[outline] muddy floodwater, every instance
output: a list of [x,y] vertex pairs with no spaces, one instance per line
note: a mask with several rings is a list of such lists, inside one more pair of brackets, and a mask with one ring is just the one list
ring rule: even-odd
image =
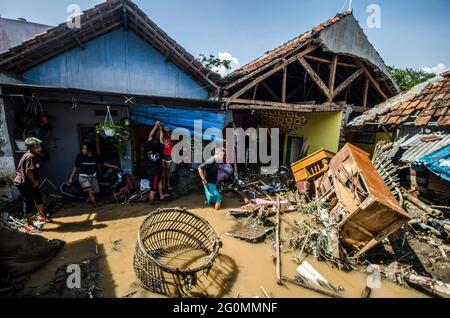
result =
[[[31,288],[45,284],[53,279],[57,268],[66,264],[76,264],[87,258],[98,255],[100,276],[97,284],[100,289],[97,293],[97,297],[122,297],[127,296],[153,298],[162,296],[141,290],[134,281],[133,260],[138,229],[144,218],[156,207],[184,207],[209,221],[219,235],[223,244],[220,255],[208,277],[201,278],[194,293],[211,297],[264,297],[261,287],[272,297],[299,298],[324,297],[316,293],[288,283],[284,286],[277,285],[274,257],[275,253],[270,240],[258,245],[240,241],[225,234],[236,227],[237,221],[227,214],[228,209],[239,207],[239,201],[234,198],[225,198],[224,209],[218,212],[210,208],[201,207],[204,200],[202,194],[195,194],[176,201],[153,207],[146,204],[137,204],[132,206],[104,205],[95,211],[83,204],[76,204],[55,215],[54,223],[44,229],[42,235],[50,239],[60,239],[66,242],[65,247],[44,267],[38,270],[31,278],[27,287]],[[359,298],[366,285],[368,275],[360,272],[345,272],[334,269],[325,263],[319,263],[312,257],[307,260],[335,286],[344,287],[343,297]],[[397,298],[426,297],[419,292],[401,287],[386,281],[381,281],[381,288],[373,290],[371,297],[393,297]],[[289,250],[286,246],[282,251],[282,275],[289,278],[294,278],[297,269]],[[286,221],[295,221],[296,214],[285,215]],[[283,228],[282,239],[285,232]],[[287,226],[285,221],[283,227]]]

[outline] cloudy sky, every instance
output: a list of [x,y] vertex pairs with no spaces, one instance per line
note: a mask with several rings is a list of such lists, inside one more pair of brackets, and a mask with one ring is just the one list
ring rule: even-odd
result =
[[[194,55],[205,54],[212,54],[232,60],[234,67],[245,64],[269,50],[285,42],[333,16],[343,8],[345,0],[193,0],[134,0],[138,5],[164,30]],[[440,72],[450,67],[450,42],[449,38],[450,24],[448,17],[450,10],[450,0],[353,0],[354,14],[364,29],[368,37],[387,64],[401,67],[422,68],[431,72]],[[83,11],[102,1],[88,0],[0,0],[0,13],[2,17],[11,18],[22,17],[34,22],[55,25],[63,21],[68,17],[67,8],[70,4],[78,4]],[[374,11],[367,12],[368,8],[373,8],[372,3],[380,10],[380,23],[373,23]]]

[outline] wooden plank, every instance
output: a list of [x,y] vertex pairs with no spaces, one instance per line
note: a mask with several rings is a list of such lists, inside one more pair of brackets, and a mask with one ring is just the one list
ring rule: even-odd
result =
[[228,104],[227,109],[242,110],[278,110],[293,111],[302,112],[325,111],[341,111],[343,108],[343,106],[338,104],[333,103],[313,104],[307,103],[299,104],[295,104],[275,102],[255,100],[238,99],[224,98],[223,100]]
[[329,101],[333,101],[332,100],[334,96],[335,83],[337,66],[338,60],[338,55],[335,55],[331,64],[330,72],[329,85],[330,96],[329,97]]
[[370,72],[362,62],[356,59],[355,58],[355,63],[363,70],[365,74],[377,91],[383,98],[387,100],[389,98],[383,90],[382,90],[380,85],[378,81],[374,78]]
[[[322,63],[327,64],[331,64],[333,63],[332,59],[331,61],[326,59],[313,56],[309,55],[305,55],[305,59],[307,59]],[[356,65],[343,62],[338,62],[338,64],[336,65],[350,68],[358,68],[358,66]]]
[[253,98],[251,99],[255,100],[256,98],[257,92],[259,85],[258,83],[257,86],[256,84],[254,90],[253,94]]
[[322,80],[303,57],[298,57],[298,60],[300,64],[301,64],[308,74],[319,87],[325,95],[326,96],[327,96],[329,100],[331,97],[330,92],[327,86],[326,86]]
[[332,97],[333,99],[338,95],[352,83],[360,76],[362,75],[364,71],[361,69],[360,69],[355,72],[340,85],[335,90]]
[[280,244],[281,238],[280,239],[281,223],[281,217],[280,219],[281,207],[280,200],[281,199],[277,198],[277,203],[276,207],[277,211],[276,222],[276,270],[277,284],[280,285],[282,284],[281,269],[281,248]]
[[401,217],[386,228],[380,232],[370,241],[356,254],[356,258],[364,254],[372,248],[378,244],[385,238],[389,236],[398,230],[402,225],[406,223],[406,218]]
[[368,79],[366,79],[365,84],[363,96],[363,108],[365,109],[367,108],[368,94],[370,82]]
[[287,92],[286,94],[287,86],[287,66],[284,66],[283,70],[282,87],[282,96],[281,101],[284,103],[286,103],[286,98]]
[[[227,90],[251,78],[253,78],[258,74],[276,65],[281,61],[286,60],[287,56],[293,52],[289,52],[289,53],[282,57],[274,60],[266,65],[261,67],[254,71],[229,84],[223,87],[224,90]],[[308,47],[302,52],[305,52],[305,55],[310,53],[319,47],[316,45],[312,45]],[[299,50],[308,45],[312,42],[308,41],[298,48],[297,50]]]
[[297,58],[307,54],[316,49],[317,47],[318,46],[313,46],[309,48],[308,48],[300,53],[292,57],[287,60],[284,60],[280,65],[276,66],[271,70],[255,79],[244,87],[234,94],[233,93],[232,98],[237,98],[239,97],[257,84],[263,81],[267,78],[283,69],[286,66],[292,63],[297,60]]

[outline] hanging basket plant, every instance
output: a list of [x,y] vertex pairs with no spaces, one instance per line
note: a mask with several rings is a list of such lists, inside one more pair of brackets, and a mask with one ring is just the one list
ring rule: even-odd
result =
[[128,140],[130,136],[129,130],[129,126],[127,122],[123,121],[116,123],[113,121],[109,105],[107,108],[107,114],[104,123],[98,124],[96,127],[96,133],[106,138],[113,138],[118,141],[121,142]]

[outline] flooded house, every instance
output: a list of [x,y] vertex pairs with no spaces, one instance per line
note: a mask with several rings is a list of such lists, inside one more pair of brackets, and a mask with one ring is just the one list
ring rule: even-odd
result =
[[235,126],[245,128],[261,126],[280,129],[280,155],[286,165],[323,148],[335,153],[348,141],[357,142],[367,137],[363,135],[347,135],[345,129],[349,120],[360,115],[367,110],[399,93],[399,89],[380,56],[369,41],[350,9],[317,26],[275,49],[268,52],[221,80],[223,100],[226,104],[226,109],[233,111]]

